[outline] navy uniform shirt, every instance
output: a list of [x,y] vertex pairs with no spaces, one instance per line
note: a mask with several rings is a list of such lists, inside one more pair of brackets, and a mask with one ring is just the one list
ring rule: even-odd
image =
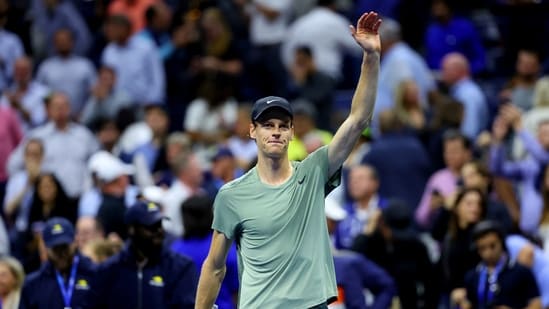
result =
[[195,265],[190,259],[174,253],[164,248],[159,256],[151,260],[140,270],[137,265],[136,257],[129,249],[127,245],[122,251],[99,266],[97,278],[98,289],[94,290],[84,308],[99,308],[104,309],[108,308],[125,309],[158,309],[171,308],[190,309],[194,308],[198,278]]
[[[478,298],[479,288],[480,266],[468,272],[465,278],[465,284],[467,292],[467,298],[472,304],[474,308],[490,308],[493,306],[507,306],[511,308],[525,308],[530,301],[540,296],[539,290],[533,274],[529,269],[510,260],[502,269],[497,278],[497,285],[491,301],[485,293],[484,300],[480,305]],[[483,291],[487,292],[490,287],[487,284]]]
[[[66,307],[64,301],[61,290],[58,284],[55,270],[52,264],[48,262],[37,271],[29,275],[25,281],[22,290],[20,305],[19,309],[43,309],[62,308]],[[79,261],[76,273],[75,284],[71,301],[71,308],[76,309],[83,308],[84,301],[90,293],[96,272],[96,267],[91,260],[83,256],[79,255]]]

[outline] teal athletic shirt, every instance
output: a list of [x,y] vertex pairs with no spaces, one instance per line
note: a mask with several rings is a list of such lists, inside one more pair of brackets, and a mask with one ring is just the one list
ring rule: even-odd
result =
[[327,182],[334,186],[339,185],[340,175],[338,172],[329,180],[328,147],[324,146],[311,154],[301,162],[291,162],[294,169],[292,176],[283,184],[274,186],[261,182],[255,167],[241,177],[223,186],[216,197],[214,204],[214,217],[212,228],[223,234],[229,239],[236,241],[238,250],[240,285],[239,308],[248,309],[277,309],[281,308],[304,309],[334,299],[337,294],[335,274],[324,209],[324,189]]

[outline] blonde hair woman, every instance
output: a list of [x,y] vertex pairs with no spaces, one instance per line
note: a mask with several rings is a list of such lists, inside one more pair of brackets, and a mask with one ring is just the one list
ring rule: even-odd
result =
[[412,129],[421,130],[426,126],[426,118],[420,100],[418,85],[412,80],[405,80],[400,82],[395,92],[395,111],[400,120],[406,125]]
[[19,305],[20,295],[25,276],[23,268],[19,261],[11,257],[0,257],[0,303],[2,309],[17,309]]

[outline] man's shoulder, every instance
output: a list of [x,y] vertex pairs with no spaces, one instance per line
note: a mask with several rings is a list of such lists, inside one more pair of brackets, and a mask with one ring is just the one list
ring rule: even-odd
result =
[[256,167],[254,167],[248,171],[241,176],[227,183],[221,187],[218,193],[219,196],[219,194],[223,194],[237,190],[245,190],[247,186],[251,185],[255,183],[254,179],[256,171]]

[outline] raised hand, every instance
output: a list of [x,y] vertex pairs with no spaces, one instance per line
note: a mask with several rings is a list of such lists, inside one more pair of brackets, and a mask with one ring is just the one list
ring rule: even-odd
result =
[[378,31],[382,21],[379,17],[377,13],[373,12],[365,13],[358,20],[356,28],[352,25],[350,26],[352,35],[357,42],[363,49],[366,52],[380,52],[381,46]]

